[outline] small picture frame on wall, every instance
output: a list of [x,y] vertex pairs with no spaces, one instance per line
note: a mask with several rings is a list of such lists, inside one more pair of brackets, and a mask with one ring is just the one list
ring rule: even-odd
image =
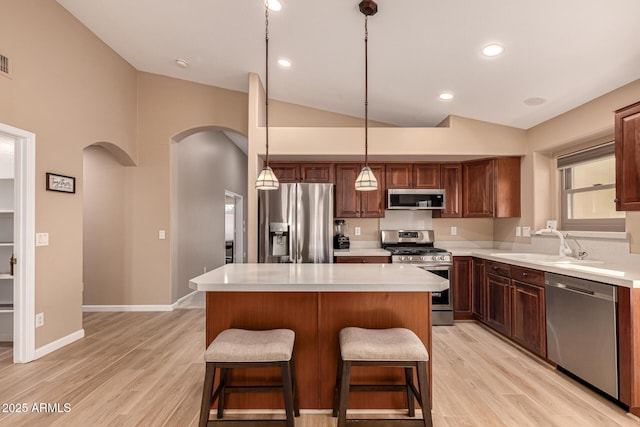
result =
[[67,176],[51,173],[46,173],[46,190],[51,191],[61,192],[68,193],[75,193],[75,177]]

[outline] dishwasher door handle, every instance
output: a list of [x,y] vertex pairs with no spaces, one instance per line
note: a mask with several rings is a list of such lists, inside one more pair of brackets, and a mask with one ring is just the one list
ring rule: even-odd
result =
[[606,300],[615,301],[615,297],[588,289],[585,289],[577,286],[565,284],[565,283],[550,281],[550,280],[545,283],[546,286],[558,288],[558,289],[581,294],[583,295]]

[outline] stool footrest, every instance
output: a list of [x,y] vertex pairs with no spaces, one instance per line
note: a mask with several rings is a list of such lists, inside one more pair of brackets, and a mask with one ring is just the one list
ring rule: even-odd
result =
[[225,394],[236,393],[257,393],[272,392],[270,391],[277,392],[282,392],[282,386],[231,386],[227,385],[225,388]]
[[349,390],[352,392],[385,391],[383,392],[406,392],[408,386],[404,385],[394,385],[388,384],[390,385],[370,384],[363,384],[353,385],[353,384],[349,386]]
[[346,419],[346,426],[363,427],[404,427],[419,426],[424,427],[424,421],[421,419],[354,419]]
[[224,419],[220,420],[209,420],[207,423],[207,427],[231,427],[246,426],[249,422],[252,427],[272,427],[281,426],[286,427],[288,421],[284,420],[257,420],[239,419],[233,420]]

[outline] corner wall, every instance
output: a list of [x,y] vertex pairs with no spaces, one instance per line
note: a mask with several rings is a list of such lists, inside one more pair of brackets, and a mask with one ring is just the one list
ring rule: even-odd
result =
[[[49,232],[49,246],[35,248],[35,312],[45,312],[45,325],[36,329],[35,344],[38,348],[82,329],[82,272],[83,148],[98,142],[108,142],[120,148],[133,160],[137,160],[136,129],[136,71],[55,1],[22,0],[0,2],[0,51],[9,58],[13,67],[12,79],[0,77],[0,121],[36,134],[36,232]],[[76,194],[65,194],[45,191],[45,172],[53,172],[76,177]]]

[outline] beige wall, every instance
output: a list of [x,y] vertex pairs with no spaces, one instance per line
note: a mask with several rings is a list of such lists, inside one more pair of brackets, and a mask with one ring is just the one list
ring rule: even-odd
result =
[[[522,179],[522,219],[516,224],[509,222],[496,222],[496,235],[505,238],[511,232],[510,228],[516,225],[531,226],[535,229],[544,227],[546,219],[557,219],[559,215],[557,187],[557,173],[554,158],[556,154],[572,151],[572,147],[578,148],[613,139],[614,127],[614,111],[627,105],[637,102],[640,98],[640,80],[636,80],[620,88],[593,100],[579,107],[527,130],[527,155],[523,158]],[[633,253],[640,253],[640,243],[633,236],[634,231],[640,230],[639,215],[627,212],[626,229],[631,233],[631,243],[630,248]],[[522,242],[530,239],[517,239]]]
[[[108,142],[125,151],[132,159],[136,160],[136,71],[53,0],[32,0],[10,1],[0,1],[0,52],[9,57],[13,68],[13,79],[0,77],[0,122],[36,133],[36,232],[49,232],[50,246],[35,248],[35,311],[45,313],[45,324],[36,330],[36,348],[82,329],[82,240],[83,148],[97,142]],[[55,172],[76,177],[77,194],[65,194],[45,191],[45,172]]]
[[130,273],[130,248],[127,244],[130,231],[129,199],[131,194],[128,190],[129,171],[110,153],[105,148],[94,145],[84,149],[83,174],[83,280],[84,286],[83,305],[120,305],[129,303],[129,292],[131,285],[128,280]]
[[[269,107],[269,114],[270,126],[279,127],[360,127],[364,126],[364,121],[362,118],[345,115],[300,105],[274,100],[270,100]],[[393,127],[393,125],[383,123],[369,120],[369,126],[374,127]]]
[[224,265],[225,235],[225,189],[240,195],[246,200],[247,186],[246,178],[247,156],[220,131],[205,131],[190,135],[174,145],[173,153],[176,157],[176,193],[175,219],[177,227],[171,238],[177,238],[177,255],[173,261],[177,269],[175,282],[172,286],[173,292],[173,301],[193,291],[188,287],[189,279],[216,268]]

